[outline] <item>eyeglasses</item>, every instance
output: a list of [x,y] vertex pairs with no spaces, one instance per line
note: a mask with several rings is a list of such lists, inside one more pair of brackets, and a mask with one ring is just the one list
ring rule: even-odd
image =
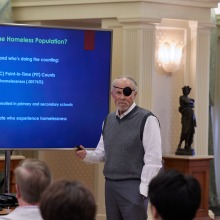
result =
[[130,96],[132,92],[133,91],[136,91],[134,90],[132,90],[130,87],[120,88],[121,87],[112,86],[115,88],[122,89],[123,90],[123,94],[126,96]]

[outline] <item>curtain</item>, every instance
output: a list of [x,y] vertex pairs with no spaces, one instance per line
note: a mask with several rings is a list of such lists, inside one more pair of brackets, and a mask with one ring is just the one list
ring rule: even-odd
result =
[[[213,130],[214,132],[213,125],[213,120],[215,120],[212,113],[212,109],[215,104],[215,90],[216,74],[217,68],[216,64],[217,56],[217,39],[218,41],[217,33],[217,29],[216,27],[212,29],[211,34],[210,41],[211,39],[210,46],[210,76],[209,95],[210,99],[209,104],[209,142],[208,151],[209,155],[214,155],[214,160],[212,160],[211,159],[210,166],[210,185],[209,200],[209,204],[212,208],[218,205],[217,195],[216,186],[215,165],[214,161],[217,155],[215,155],[214,148],[214,141]],[[216,24],[216,17],[214,9],[211,12],[211,19],[214,24]]]
[[0,22],[3,23],[8,23],[12,22],[12,13],[11,4],[10,0],[1,0],[0,5]]

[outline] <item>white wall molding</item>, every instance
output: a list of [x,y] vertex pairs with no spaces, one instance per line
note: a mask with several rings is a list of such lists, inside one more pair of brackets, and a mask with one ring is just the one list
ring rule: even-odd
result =
[[103,0],[61,0],[63,1],[57,0],[12,0],[13,7],[14,6],[20,7],[37,6],[42,5],[46,6],[46,5],[50,6],[55,5],[68,5],[85,4],[89,4],[94,3],[92,4],[111,3],[119,3],[138,2],[142,2],[149,3],[154,2],[158,4],[178,5],[182,6],[201,7],[206,7],[213,8],[217,7],[217,5],[219,1],[215,0],[190,0],[186,1],[178,0],[153,0],[155,1],[149,0],[141,0],[143,1],[137,0],[107,0],[109,1]]
[[38,0],[40,1],[32,0],[12,0],[13,16],[15,22],[36,21],[50,20],[83,19],[123,18],[128,16],[135,17],[142,17],[154,19],[168,18],[171,19],[194,20],[205,22],[210,20],[210,8],[216,8],[219,1],[213,0],[188,1],[176,0],[108,0],[110,1],[102,0],[53,0]]

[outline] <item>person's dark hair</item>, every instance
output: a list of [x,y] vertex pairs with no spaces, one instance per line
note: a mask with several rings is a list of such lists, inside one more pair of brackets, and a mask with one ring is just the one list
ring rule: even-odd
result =
[[18,167],[16,167],[14,171],[15,177],[15,181],[19,190],[20,193],[23,200],[30,204],[35,204],[39,203],[42,192],[46,189],[51,182],[52,180],[51,173],[49,168],[45,162],[35,159],[25,159],[23,160],[22,160]]
[[60,180],[51,184],[45,191],[42,196],[40,204],[40,208],[41,214],[44,220],[94,220],[96,213],[96,204],[93,195],[88,188],[87,188],[80,183],[75,181],[64,180]]
[[184,175],[178,171],[174,170],[165,170],[167,171],[162,171],[155,177],[151,181],[149,185],[149,192],[148,194],[150,202],[156,209],[158,213],[162,218],[164,220],[191,220],[196,216],[196,212],[199,207],[201,199],[201,188],[199,183],[197,179],[192,176]]

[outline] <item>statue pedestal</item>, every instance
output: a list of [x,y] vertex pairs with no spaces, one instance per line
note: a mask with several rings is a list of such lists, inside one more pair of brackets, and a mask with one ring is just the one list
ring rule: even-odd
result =
[[210,160],[214,158],[213,156],[183,156],[173,155],[169,154],[171,155],[163,155],[164,165],[164,169],[175,169],[185,174],[191,175],[195,177],[199,182],[201,186],[202,193],[201,198],[201,203],[196,215],[196,218],[193,220],[211,220],[208,213],[209,203],[209,193],[210,171]]
[[191,156],[195,155],[195,153],[194,149],[177,149],[175,153],[175,155],[184,155]]

